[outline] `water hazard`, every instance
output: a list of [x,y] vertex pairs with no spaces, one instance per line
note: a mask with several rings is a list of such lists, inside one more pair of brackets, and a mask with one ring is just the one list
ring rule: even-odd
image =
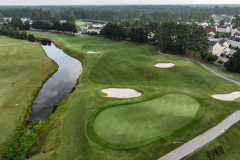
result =
[[70,93],[73,87],[75,86],[76,82],[82,71],[82,66],[80,62],[78,60],[71,57],[65,53],[51,42],[49,41],[50,42],[42,41],[42,46],[45,51],[47,55],[47,56],[54,60],[59,66],[58,71],[49,78],[43,86],[42,88],[35,99],[31,107],[33,109],[30,120],[31,119],[35,120],[37,121],[42,119],[47,120],[51,114],[51,106],[58,104],[63,100],[66,95]]

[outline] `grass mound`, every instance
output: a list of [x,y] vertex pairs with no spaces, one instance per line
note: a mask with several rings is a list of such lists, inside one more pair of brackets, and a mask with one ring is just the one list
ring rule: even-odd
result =
[[198,110],[200,105],[197,100],[189,96],[182,94],[166,94],[168,95],[151,100],[145,102],[127,105],[116,106],[104,110],[96,117],[95,124],[95,129],[97,134],[102,137],[105,141],[116,144],[128,144],[135,143],[149,139],[155,137],[163,137],[180,128],[190,123],[194,118]]

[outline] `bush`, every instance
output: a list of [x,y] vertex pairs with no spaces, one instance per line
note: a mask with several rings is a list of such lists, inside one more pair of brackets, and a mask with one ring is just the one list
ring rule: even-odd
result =
[[207,61],[213,62],[217,60],[218,58],[218,56],[211,53],[207,53],[206,58]]
[[210,159],[214,159],[221,154],[225,153],[224,152],[223,147],[221,146],[219,146],[211,150],[207,151],[206,150],[207,155]]
[[228,71],[233,72],[240,73],[240,62],[239,64],[240,60],[240,49],[231,56],[233,57],[230,57],[228,61],[224,63],[224,66]]
[[225,62],[221,60],[221,59],[217,61],[219,64],[223,64]]
[[31,34],[29,34],[28,37],[28,41],[31,42],[35,42],[35,36]]
[[27,38],[28,40],[27,32],[26,31],[22,31],[20,34],[20,39],[26,40]]
[[200,55],[201,59],[205,59],[208,53],[203,53]]
[[226,54],[225,53],[221,53],[220,57],[221,55],[223,58]]

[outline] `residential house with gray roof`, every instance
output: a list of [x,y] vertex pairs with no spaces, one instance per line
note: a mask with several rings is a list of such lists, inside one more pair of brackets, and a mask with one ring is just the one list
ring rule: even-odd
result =
[[238,28],[232,29],[231,34],[232,35],[234,35],[236,33],[240,33],[240,27],[236,27]]
[[219,57],[221,53],[224,53],[229,54],[230,52],[229,46],[227,42],[225,41],[211,41],[209,42],[210,46],[209,49],[209,53],[212,53],[218,55]]
[[230,46],[231,44],[231,47],[236,48],[240,48],[240,34],[236,33],[238,34],[235,34],[235,36],[230,36],[227,41]]
[[232,28],[232,26],[230,25],[218,25],[216,28],[217,32],[231,32]]

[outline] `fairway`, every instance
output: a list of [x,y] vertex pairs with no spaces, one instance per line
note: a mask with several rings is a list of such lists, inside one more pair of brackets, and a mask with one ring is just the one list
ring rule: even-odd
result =
[[106,141],[110,143],[119,144],[128,144],[140,142],[149,139],[157,137],[163,137],[180,128],[183,127],[189,123],[194,119],[195,115],[199,108],[200,104],[193,98],[189,96],[181,94],[167,94],[167,95],[145,102],[128,105],[124,105],[112,107],[105,110],[100,113],[97,117],[95,121],[95,127],[96,133],[100,136]]
[[55,67],[53,64],[52,60],[49,59],[44,52],[40,44],[33,44],[27,41],[22,40],[18,40],[11,38],[0,36],[0,150],[9,142],[17,129],[17,127],[21,122],[20,118],[24,110],[27,106],[32,101],[34,97],[31,97],[37,90],[41,85],[40,84],[46,77],[54,71]]
[[[195,62],[184,58],[158,54],[156,47],[135,43],[127,43],[119,41],[92,36],[69,36],[44,32],[28,32],[36,35],[40,35],[51,39],[70,55],[80,60],[83,65],[83,72],[79,79],[79,83],[73,93],[68,96],[51,117],[49,123],[45,128],[52,131],[48,134],[43,135],[47,138],[46,144],[42,145],[43,150],[47,153],[41,153],[32,159],[38,159],[42,155],[46,158],[55,157],[61,159],[87,159],[92,160],[97,159],[101,160],[106,159],[139,160],[155,160],[216,125],[232,113],[240,108],[239,102],[235,100],[233,101],[222,101],[212,98],[213,94],[229,93],[240,90],[239,86],[215,75]],[[139,97],[123,99],[108,97],[101,91],[107,88],[127,88],[135,90],[143,94]],[[171,63],[176,64],[172,67],[168,68],[159,68],[154,66],[159,63]],[[87,51],[97,51],[97,54],[88,54]]]

